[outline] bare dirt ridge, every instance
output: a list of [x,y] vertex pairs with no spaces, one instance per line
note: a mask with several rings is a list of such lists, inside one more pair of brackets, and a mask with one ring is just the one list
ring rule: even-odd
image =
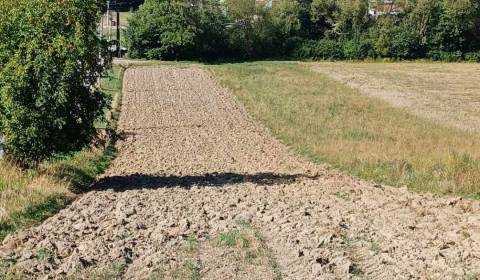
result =
[[216,84],[207,71],[197,66],[133,67],[125,72],[123,105],[119,125],[122,138],[117,144],[118,157],[97,184],[95,190],[84,195],[67,208],[38,226],[7,237],[0,248],[2,259],[0,267],[6,272],[27,278],[144,279],[459,279],[480,276],[480,202],[411,193],[406,190],[375,185],[342,175],[331,169],[315,165],[299,158],[250,118],[227,90]]

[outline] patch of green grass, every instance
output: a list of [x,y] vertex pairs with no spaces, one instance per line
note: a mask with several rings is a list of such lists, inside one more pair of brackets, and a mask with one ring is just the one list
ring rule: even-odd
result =
[[190,272],[189,278],[187,279],[194,280],[200,280],[201,278],[201,263],[199,262],[194,263],[193,261],[189,260],[188,260],[184,263],[184,267]]
[[187,251],[190,252],[195,252],[198,248],[199,242],[195,235],[192,234],[187,237]]
[[48,197],[43,201],[36,205],[32,205],[27,207],[23,210],[18,212],[13,213],[9,219],[5,221],[0,221],[0,240],[2,240],[9,234],[15,231],[16,229],[24,227],[45,219],[49,217],[57,212],[63,208],[70,202],[70,198],[62,195],[53,195],[55,196]]
[[219,239],[221,244],[228,247],[234,247],[239,246],[243,248],[248,248],[250,243],[250,241],[244,236],[241,233],[238,229],[235,229],[228,232],[220,234],[220,235]]
[[35,258],[42,262],[49,262],[54,256],[54,252],[51,250],[47,248],[41,248],[37,250],[35,254]]
[[239,220],[238,219],[237,224],[240,226],[245,229],[250,229],[252,228],[252,224],[248,221],[244,220]]
[[349,269],[349,273],[357,278],[364,279],[366,279],[365,273],[356,265],[354,264],[353,263]]
[[54,176],[61,180],[65,180],[69,182],[71,190],[75,192],[82,192],[88,190],[88,188],[95,180],[98,175],[103,173],[109,166],[111,162],[116,156],[117,152],[113,145],[110,145],[103,150],[91,151],[93,150],[88,150],[59,158],[49,163],[45,168],[45,172],[52,176]]
[[370,250],[376,255],[381,252],[382,249],[381,248],[379,244],[375,242],[371,242]]
[[108,266],[99,270],[94,272],[92,276],[92,279],[99,280],[108,280],[119,279],[123,274],[126,268],[126,264],[123,262],[113,262]]
[[268,262],[275,276],[274,280],[282,280],[283,278],[280,265],[275,257],[273,253],[267,245],[266,242],[265,238],[257,231],[255,231],[254,235],[256,240],[260,243],[261,249],[268,259]]
[[[120,67],[114,67],[108,71],[106,76],[102,80],[100,84],[100,88],[105,94],[110,102],[110,106],[114,102],[116,97],[121,96],[118,94],[122,91],[123,75],[124,69]],[[95,123],[95,127],[101,129],[106,129],[110,123],[109,117],[111,117],[111,113],[110,108],[106,108],[104,112],[104,117],[100,119]],[[113,107],[116,107],[114,103]]]
[[[116,156],[116,151],[113,145],[107,143],[104,147],[96,148],[88,148],[82,151],[57,157],[41,164],[35,169],[23,170],[5,161],[0,161],[0,240],[19,229],[37,223],[54,214],[64,207],[76,197],[76,193],[86,191],[99,175],[107,169],[110,163]],[[123,70],[115,67],[106,78],[101,81],[101,87],[112,99],[114,108],[105,119],[109,121],[98,127],[113,130],[116,126],[121,99],[121,94]]]
[[[319,163],[327,163],[352,175],[378,183],[400,187],[405,186],[414,191],[462,195],[467,197],[480,198],[480,139],[479,134],[436,123],[391,106],[382,100],[364,95],[349,87],[324,75],[311,70],[309,65],[292,62],[254,62],[248,63],[213,65],[207,66],[222,84],[230,88],[253,116],[264,124],[279,139],[306,157]],[[416,67],[423,67],[421,62]]]
[[200,280],[201,278],[202,263],[198,260],[191,260],[189,259],[183,262],[183,263],[173,275],[173,279],[190,280]]

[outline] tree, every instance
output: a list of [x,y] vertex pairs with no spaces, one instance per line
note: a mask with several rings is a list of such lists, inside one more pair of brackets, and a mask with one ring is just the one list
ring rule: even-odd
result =
[[3,135],[5,154],[25,166],[38,162],[56,153],[62,153],[80,149],[89,143],[96,132],[93,123],[102,114],[105,103],[105,98],[95,85],[109,62],[106,45],[97,37],[97,22],[104,7],[103,0],[68,0],[60,1],[38,0],[25,0],[13,3],[9,0],[0,0],[0,11],[3,15],[0,19],[0,50],[0,134]]
[[129,17],[129,25],[125,35],[128,43],[131,57],[136,58],[161,59],[173,59],[184,58],[189,56],[188,52],[192,50],[195,43],[195,38],[198,31],[195,22],[194,9],[182,1],[158,0],[147,0],[140,8]]
[[166,60],[179,59],[205,58],[211,56],[217,51],[222,50],[221,46],[225,44],[224,32],[225,24],[225,18],[221,11],[219,1],[211,0],[196,1],[168,0],[147,0],[139,9],[130,16],[126,36],[129,47],[130,56],[134,58],[162,59]]
[[369,4],[369,0],[313,0],[311,8],[312,10],[311,14],[312,20],[325,36],[330,37],[335,37],[354,34],[365,31],[369,25],[370,21],[368,14]]

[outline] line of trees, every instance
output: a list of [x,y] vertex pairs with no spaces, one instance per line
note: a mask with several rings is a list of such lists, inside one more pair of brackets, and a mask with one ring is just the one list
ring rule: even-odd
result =
[[279,57],[278,56],[323,59],[350,59],[383,58],[406,59],[428,58],[438,60],[460,60],[464,59],[480,61],[480,2],[476,0],[410,0],[396,1],[403,8],[396,13],[386,13],[378,17],[369,16],[369,9],[381,0],[273,0],[271,5],[265,5],[266,1],[244,0],[146,0],[139,10],[131,15],[126,35],[131,57],[155,59],[245,59]]
[[60,1],[40,0],[24,0],[20,1],[0,0],[0,133],[3,137],[5,154],[23,166],[30,166],[57,153],[64,153],[81,149],[91,141],[95,134],[94,121],[101,116],[106,105],[106,97],[96,88],[97,81],[109,64],[107,45],[99,39],[97,32],[99,17],[105,9],[105,0],[64,0]]

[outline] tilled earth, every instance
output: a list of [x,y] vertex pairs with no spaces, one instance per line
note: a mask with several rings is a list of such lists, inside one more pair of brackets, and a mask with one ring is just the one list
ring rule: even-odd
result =
[[40,225],[6,238],[0,249],[3,270],[11,277],[27,278],[168,279],[474,279],[480,275],[480,203],[468,200],[411,193],[406,190],[370,184],[341,174],[326,167],[318,166],[298,158],[286,147],[275,140],[249,117],[228,91],[217,85],[206,71],[196,66],[161,66],[128,69],[125,74],[122,112],[119,125],[118,157],[92,191]]

